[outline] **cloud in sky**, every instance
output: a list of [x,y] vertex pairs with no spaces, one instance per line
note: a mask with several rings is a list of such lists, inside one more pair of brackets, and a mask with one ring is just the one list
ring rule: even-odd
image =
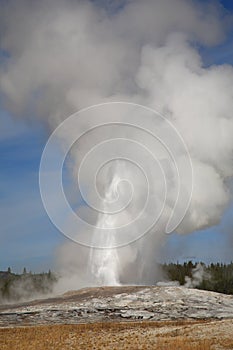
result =
[[[0,153],[1,157],[0,174],[0,218],[1,222],[0,239],[0,269],[5,269],[10,265],[14,271],[21,272],[24,266],[35,271],[47,270],[53,266],[53,255],[56,248],[63,240],[63,238],[50,222],[42,206],[38,186],[38,177],[37,170],[39,163],[42,149],[44,145],[44,132],[30,126],[26,126],[22,123],[15,122],[8,116],[4,115],[1,119],[1,123],[6,123],[5,130],[10,124],[8,138],[0,141]],[[232,214],[232,207],[227,217],[223,219],[223,223],[215,228],[205,232],[198,232],[192,235],[182,236],[176,234],[169,237],[167,242],[164,247],[164,256],[166,260],[179,261],[188,257],[195,257],[199,260],[210,261],[218,260],[225,261],[230,261],[233,243],[230,229],[233,225],[228,221]]]
[[[160,104],[185,135],[194,159],[196,174],[196,190],[194,197],[193,211],[184,224],[184,232],[210,225],[220,220],[223,211],[229,199],[224,182],[226,177],[231,175],[232,170],[229,161],[229,155],[231,151],[232,125],[230,121],[231,105],[232,68],[224,66],[205,70],[197,47],[208,47],[207,52],[211,52],[211,48],[221,44],[226,35],[229,23],[225,13],[218,7],[207,2],[193,2],[188,0],[130,1],[113,11],[108,7],[107,14],[97,2],[51,1],[30,2],[32,1],[7,1],[0,18],[0,26],[3,33],[2,52],[6,52],[0,72],[1,82],[1,92],[6,103],[5,107],[16,117],[32,119],[37,115],[52,131],[70,112],[93,103],[119,99],[135,101],[153,106]],[[19,146],[13,127],[5,128],[5,136],[1,136],[4,153],[18,148],[17,152],[22,158],[18,160],[22,171],[28,159],[38,161],[38,154],[27,144]],[[28,209],[35,221],[38,207],[33,196],[26,196],[21,211]],[[32,141],[33,136],[21,133],[20,141],[27,137]],[[4,186],[11,187],[9,179],[3,179]],[[191,110],[191,119],[184,118]],[[200,126],[205,128],[205,132],[200,134]],[[224,63],[225,57],[220,57],[220,63]],[[4,166],[6,170],[7,159],[11,157],[9,153]],[[198,103],[193,104],[194,98],[198,98]],[[207,91],[209,100],[203,97]],[[20,191],[19,198],[25,195]],[[213,187],[219,190],[212,192]],[[25,159],[21,154],[25,151]]]

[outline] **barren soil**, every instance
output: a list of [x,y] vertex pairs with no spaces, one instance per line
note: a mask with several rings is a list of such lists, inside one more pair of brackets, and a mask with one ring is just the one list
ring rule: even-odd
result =
[[6,350],[15,349],[21,350],[26,349],[32,350],[59,349],[161,349],[187,350],[233,349],[233,297],[221,294],[180,287],[147,287],[143,286],[137,287],[114,287],[90,288],[67,293],[55,298],[35,301],[27,303],[8,305],[1,305],[0,310],[0,349]]
[[153,322],[147,321],[135,322],[91,324],[40,326],[12,328],[6,328],[0,329],[0,349],[5,350],[46,350],[95,349],[144,349],[152,349],[191,350],[233,349],[233,340],[232,336],[233,326],[232,320],[223,320],[219,321],[193,321]]

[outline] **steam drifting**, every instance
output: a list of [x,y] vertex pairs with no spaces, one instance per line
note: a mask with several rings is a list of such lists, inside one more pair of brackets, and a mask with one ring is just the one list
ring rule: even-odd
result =
[[[6,102],[6,108],[18,118],[38,118],[52,131],[69,115],[83,108],[95,104],[117,101],[136,103],[158,110],[171,122],[182,136],[191,156],[193,169],[193,188],[191,204],[177,231],[184,234],[217,224],[230,200],[230,195],[227,184],[232,175],[233,127],[233,67],[226,65],[205,67],[197,47],[218,45],[224,38],[229,22],[219,6],[186,0],[126,1],[119,7],[113,5],[107,8],[88,1],[45,1],[35,2],[18,0],[3,3],[0,18],[2,37],[1,47],[6,57],[0,71],[0,90]],[[113,251],[114,259],[110,261],[117,269],[117,277],[110,283],[153,283],[158,275],[153,262],[159,257],[160,247],[164,239],[164,231],[175,196],[173,192],[174,174],[168,154],[144,134],[140,134],[134,129],[123,128],[120,135],[138,140],[143,144],[149,144],[149,149],[156,150],[156,154],[165,172],[170,191],[163,216],[155,231],[151,230],[147,236],[132,244]],[[76,288],[85,284],[96,284],[101,279],[90,261],[90,255],[95,263],[102,254],[99,250],[90,252],[89,248],[81,247],[72,243],[68,243],[59,249],[58,259],[65,276],[61,283],[61,288]],[[116,130],[102,127],[97,133],[91,132],[89,136],[81,138],[79,143],[71,149],[74,176],[86,153],[105,139],[116,137]],[[125,164],[110,165],[100,174],[98,186],[105,199],[108,194],[115,198],[110,186],[118,175],[129,177],[135,174],[131,165]],[[179,166],[186,175],[181,185],[185,193],[189,191],[188,179],[182,151],[173,144]],[[132,212],[140,207],[145,189],[140,180],[141,175],[137,173],[134,191],[138,191],[137,204]],[[160,180],[155,173],[152,193],[160,202]],[[75,131],[68,129],[61,136],[61,144],[67,144]],[[88,118],[81,121],[80,130],[91,125]],[[90,219],[94,223],[102,218],[93,215]],[[75,271],[77,277],[70,281],[69,274]],[[150,218],[154,213],[148,210],[145,215]],[[123,112],[119,118],[123,123],[125,116]],[[119,194],[125,194],[124,187],[119,190]],[[145,163],[150,168],[150,163],[144,158]],[[101,283],[109,283],[103,277]],[[119,149],[124,151],[125,143]],[[155,122],[151,116],[150,123]]]

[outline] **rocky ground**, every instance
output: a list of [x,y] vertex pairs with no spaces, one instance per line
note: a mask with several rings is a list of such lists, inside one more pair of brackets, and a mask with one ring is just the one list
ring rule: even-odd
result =
[[150,287],[140,286],[122,286],[120,287],[111,287],[89,288],[67,293],[59,297],[35,301],[27,303],[6,305],[0,306],[0,327],[6,327],[42,325],[92,323],[114,321],[132,321],[145,320],[154,321],[203,319],[207,320],[220,319],[233,319],[233,296],[226,295],[212,292],[173,286],[169,287],[155,286]]

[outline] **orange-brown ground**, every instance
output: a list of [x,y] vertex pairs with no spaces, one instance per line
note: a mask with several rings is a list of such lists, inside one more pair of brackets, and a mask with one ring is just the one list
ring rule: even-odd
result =
[[233,349],[233,320],[222,320],[220,321],[196,321],[146,322],[103,323],[70,325],[60,325],[25,327],[16,327],[0,329],[0,349],[3,350],[47,350],[102,349],[132,349],[157,349],[186,350]]

